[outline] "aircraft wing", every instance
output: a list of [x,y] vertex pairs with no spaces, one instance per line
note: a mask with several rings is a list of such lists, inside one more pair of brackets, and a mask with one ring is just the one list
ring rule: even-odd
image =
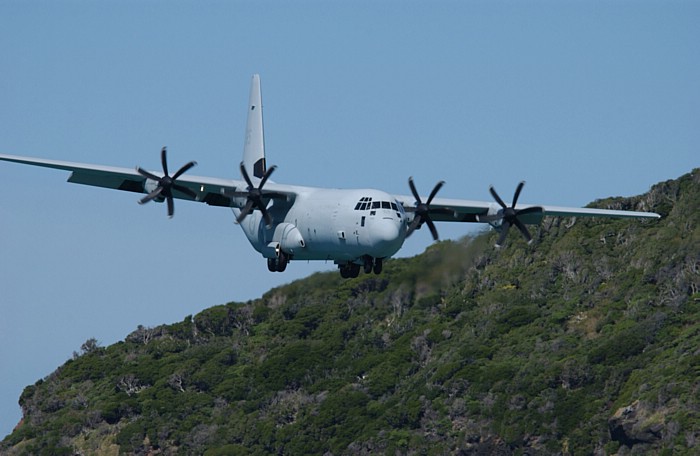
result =
[[[480,220],[480,217],[497,214],[501,207],[494,202],[439,198],[434,198],[429,207],[430,217],[433,221],[454,222],[487,222],[487,220]],[[635,218],[657,219],[661,216],[655,213],[647,212],[615,210],[588,208],[563,207],[547,205],[517,204],[515,209],[519,211],[528,208],[542,208],[542,211],[534,211],[528,214],[523,214],[519,219],[526,224],[538,224],[544,216],[579,217]],[[396,199],[403,205],[407,212],[412,212],[415,205],[415,197],[405,195],[395,195]]]
[[[63,170],[71,172],[68,182],[140,193],[148,193],[146,186],[147,179],[134,169],[78,163],[64,161],[0,154],[0,160],[5,161],[30,165]],[[243,181],[218,178],[183,175],[177,179],[177,184],[187,188],[193,193],[195,197],[174,189],[172,197],[193,201],[203,202],[213,206],[238,207],[246,202],[243,197],[247,191],[247,184]],[[274,193],[272,197],[285,197],[291,200],[296,196],[284,186],[271,183],[264,189]],[[155,175],[163,175],[159,171]]]

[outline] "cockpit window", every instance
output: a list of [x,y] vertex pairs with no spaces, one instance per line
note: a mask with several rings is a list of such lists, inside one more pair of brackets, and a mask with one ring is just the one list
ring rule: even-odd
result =
[[369,209],[371,204],[372,198],[370,197],[362,197],[356,205],[354,209],[355,210],[364,210]]
[[372,201],[372,197],[362,197],[355,206],[355,210],[363,211],[373,209],[371,210],[380,209],[390,209],[396,212],[399,217],[401,217],[401,212],[403,212],[403,208],[398,202],[394,201]]

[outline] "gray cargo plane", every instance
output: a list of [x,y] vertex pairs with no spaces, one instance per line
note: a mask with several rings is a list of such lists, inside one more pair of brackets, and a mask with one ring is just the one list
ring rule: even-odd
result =
[[378,189],[328,189],[274,183],[269,179],[276,166],[267,167],[265,157],[260,77],[254,74],[251,85],[243,157],[240,167],[241,180],[183,175],[197,163],[189,162],[172,175],[169,171],[165,146],[161,152],[162,173],[155,173],[139,167],[132,169],[0,154],[0,160],[70,171],[69,182],[147,194],[138,203],[166,202],[168,217],[174,216],[174,198],[232,208],[234,215],[252,246],[266,258],[269,271],[283,272],[291,260],[333,260],[344,278],[357,277],[361,269],[366,273],[381,273],[383,261],[396,253],[411,234],[426,224],[434,239],[439,239],[434,222],[465,222],[488,223],[500,232],[496,247],[503,245],[510,227],[515,226],[529,243],[533,241],[526,225],[539,223],[544,216],[659,218],[656,213],[517,204],[524,182],[518,184],[511,204],[507,206],[492,186],[490,192],[496,202],[436,198],[444,182],[438,182],[427,197],[420,197],[412,178],[407,181],[412,195],[392,195]]

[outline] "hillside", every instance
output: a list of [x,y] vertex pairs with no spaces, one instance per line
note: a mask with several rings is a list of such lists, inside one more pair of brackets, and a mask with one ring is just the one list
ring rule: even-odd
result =
[[19,400],[25,419],[0,445],[2,454],[379,454],[641,454],[698,454],[700,446],[700,168],[676,180],[657,184],[644,196],[596,201],[594,206],[656,211],[664,215],[660,221],[548,219],[538,228],[531,228],[536,241],[529,247],[515,234],[501,251],[492,247],[496,234],[488,233],[458,242],[439,242],[417,257],[386,262],[385,273],[344,280],[335,273],[319,274],[270,291],[259,300],[215,306],[178,323],[151,328],[139,327],[122,342],[103,348],[88,340],[79,353],[46,378],[26,388]]

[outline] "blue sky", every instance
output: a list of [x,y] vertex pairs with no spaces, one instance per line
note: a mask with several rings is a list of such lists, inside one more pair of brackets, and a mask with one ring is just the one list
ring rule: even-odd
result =
[[[656,182],[677,177],[700,165],[700,2],[657,1],[429,2],[331,2],[0,1],[0,153],[159,170],[159,150],[167,144],[172,169],[192,159],[200,164],[191,174],[238,178],[250,76],[259,72],[262,78],[268,163],[278,165],[277,182],[336,187],[372,187],[407,195],[407,178],[412,175],[424,194],[439,180],[447,181],[440,196],[487,200],[490,183],[508,200],[518,181],[527,180],[522,202],[580,207],[599,197],[640,195]],[[50,373],[92,336],[105,345],[121,340],[139,325],[151,326],[178,321],[213,305],[256,298],[270,288],[320,270],[333,270],[332,263],[292,263],[284,274],[269,274],[265,262],[248,244],[229,210],[179,201],[174,219],[168,220],[164,205],[137,206],[137,195],[64,183],[68,173],[0,162],[0,437],[10,432],[21,416],[17,401],[23,388]],[[432,242],[428,231],[423,229],[408,241],[401,255],[416,255]],[[438,225],[443,238],[458,238],[472,227]]]

